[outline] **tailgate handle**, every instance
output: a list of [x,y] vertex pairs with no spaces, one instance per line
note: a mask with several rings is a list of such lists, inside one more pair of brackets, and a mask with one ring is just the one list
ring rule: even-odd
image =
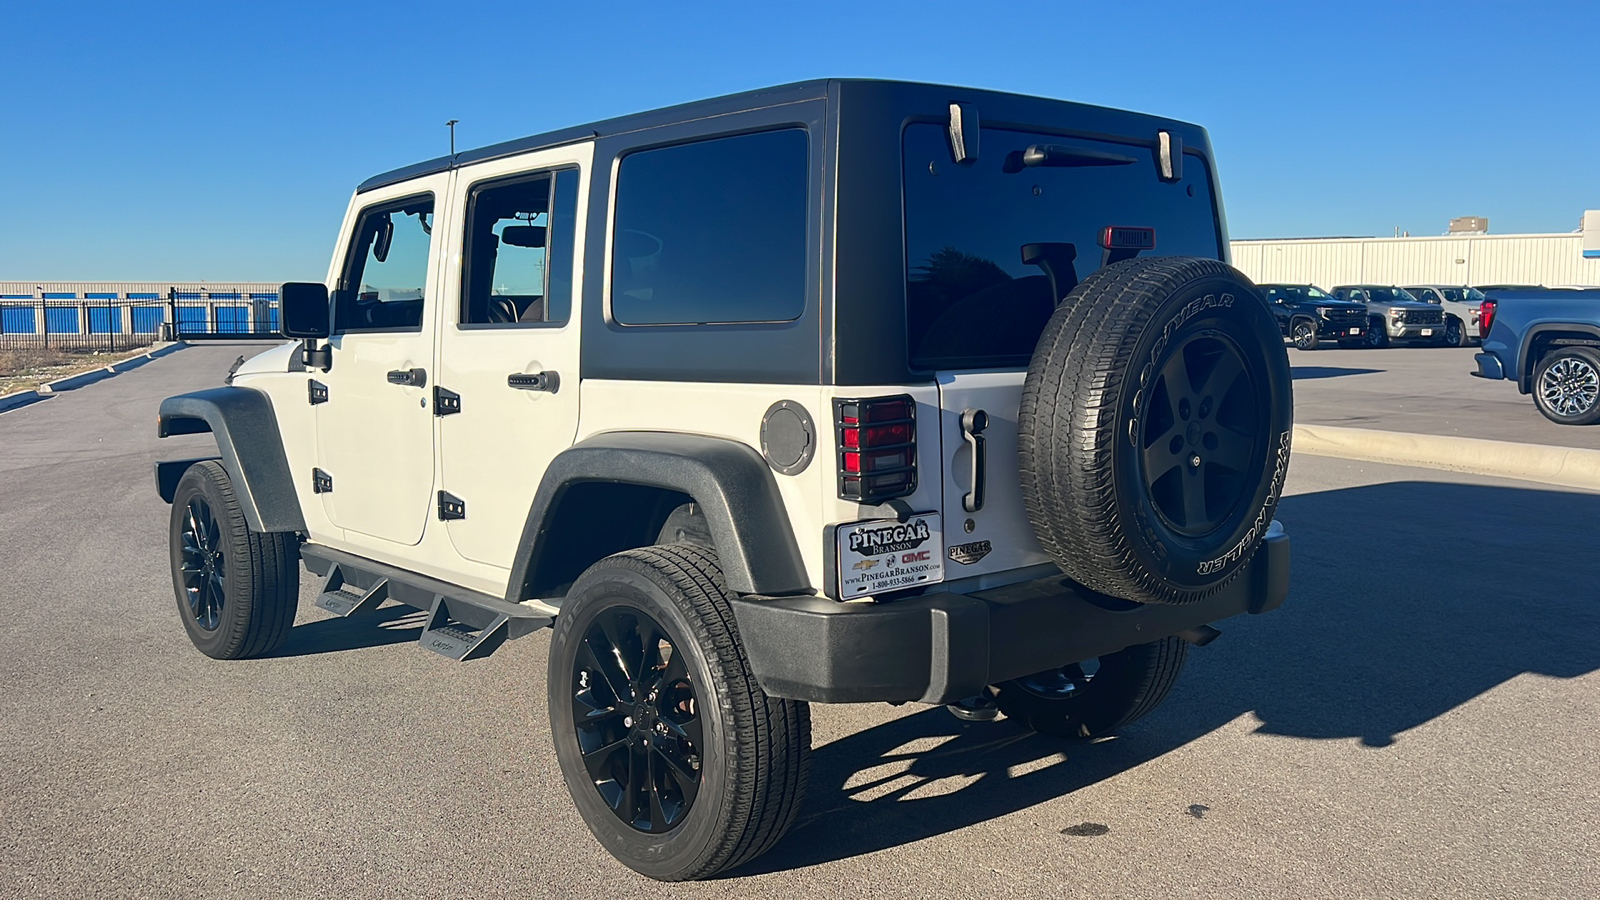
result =
[[960,425],[963,437],[972,450],[971,490],[963,496],[962,504],[965,511],[971,513],[981,510],[984,502],[985,458],[985,442],[982,434],[987,428],[989,424],[987,413],[980,409],[965,409],[960,416]]

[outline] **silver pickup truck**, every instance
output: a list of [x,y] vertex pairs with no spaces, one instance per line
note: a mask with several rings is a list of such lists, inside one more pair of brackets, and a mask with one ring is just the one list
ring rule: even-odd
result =
[[1369,313],[1368,346],[1376,348],[1387,347],[1391,340],[1418,340],[1427,342],[1440,343],[1444,341],[1444,312],[1437,306],[1419,301],[1401,287],[1377,285],[1346,285],[1333,288],[1332,294],[1337,299],[1366,304]]
[[1463,286],[1435,285],[1405,286],[1406,291],[1418,300],[1438,306],[1443,310],[1445,317],[1445,327],[1443,343],[1448,346],[1464,347],[1478,338],[1480,306],[1485,296],[1475,288]]

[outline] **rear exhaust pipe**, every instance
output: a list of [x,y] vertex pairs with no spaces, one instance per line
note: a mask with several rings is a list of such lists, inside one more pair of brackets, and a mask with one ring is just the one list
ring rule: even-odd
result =
[[1221,636],[1222,632],[1213,626],[1204,624],[1178,632],[1177,636],[1197,647],[1205,646]]

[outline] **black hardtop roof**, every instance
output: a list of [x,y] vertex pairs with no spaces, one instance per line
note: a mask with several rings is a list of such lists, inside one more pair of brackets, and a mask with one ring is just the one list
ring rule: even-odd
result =
[[951,101],[981,102],[986,98],[997,100],[1044,102],[1083,112],[1132,116],[1204,135],[1197,125],[1174,120],[1072,102],[999,91],[928,83],[867,79],[815,79],[683,103],[534,135],[431,159],[375,175],[357,186],[357,193],[470,164],[596,138],[628,133],[649,128],[825,98],[840,84],[849,84],[867,91],[890,92],[935,89],[952,92]]

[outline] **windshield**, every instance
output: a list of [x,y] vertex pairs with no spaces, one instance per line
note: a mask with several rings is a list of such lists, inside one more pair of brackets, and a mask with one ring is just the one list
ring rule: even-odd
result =
[[1364,299],[1354,295],[1360,293],[1364,293],[1366,302],[1383,303],[1410,302],[1418,302],[1415,297],[1402,288],[1371,287],[1355,289],[1349,299]]
[[1307,297],[1314,300],[1319,299],[1334,300],[1331,296],[1314,286],[1307,286],[1305,292]]
[[1474,303],[1481,302],[1485,296],[1475,288],[1468,287],[1463,289],[1459,288],[1445,288],[1440,290],[1447,300],[1454,302],[1465,302]]
[[[1108,226],[1154,229],[1155,248],[1143,254],[1220,257],[1219,237],[1208,170],[1199,156],[1185,155],[1180,181],[1163,184],[1150,147],[989,128],[981,129],[980,157],[967,165],[953,163],[944,124],[926,123],[907,126],[903,143],[908,347],[912,366],[921,369],[1025,366],[1058,298],[1103,265],[1110,254],[1099,242]],[[1109,165],[1025,164],[1024,150],[1054,145],[1058,149],[1091,151],[1126,163]]]

